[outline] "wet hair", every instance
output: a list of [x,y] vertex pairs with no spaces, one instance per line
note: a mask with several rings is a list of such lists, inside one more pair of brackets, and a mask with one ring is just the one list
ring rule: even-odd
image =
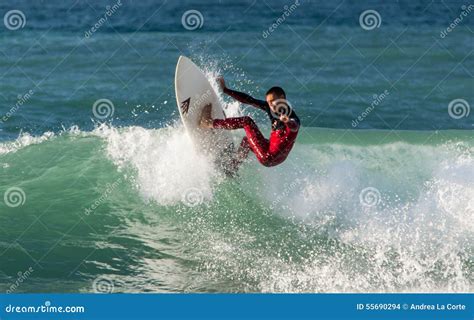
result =
[[275,86],[271,88],[266,92],[266,95],[273,94],[277,96],[282,96],[286,97],[285,91],[280,87],[276,86]]

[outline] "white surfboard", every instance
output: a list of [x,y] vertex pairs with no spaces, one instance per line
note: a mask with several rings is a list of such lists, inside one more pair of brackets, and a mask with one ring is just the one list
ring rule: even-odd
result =
[[178,107],[182,121],[187,132],[193,140],[199,150],[209,153],[215,156],[219,165],[229,160],[228,158],[233,150],[233,142],[231,134],[227,130],[204,129],[199,127],[203,107],[212,103],[212,119],[218,118],[222,119],[226,117],[221,104],[218,99],[217,95],[202,70],[197,66],[188,58],[184,56],[180,56],[176,67],[175,78],[175,90]]

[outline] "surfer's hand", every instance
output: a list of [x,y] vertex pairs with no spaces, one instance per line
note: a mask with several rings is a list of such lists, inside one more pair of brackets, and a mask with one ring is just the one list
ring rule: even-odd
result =
[[217,82],[221,90],[224,90],[226,87],[224,78],[221,76],[220,75],[217,79]]
[[285,123],[287,123],[289,121],[289,117],[286,115],[283,114],[279,116],[280,121],[281,121]]

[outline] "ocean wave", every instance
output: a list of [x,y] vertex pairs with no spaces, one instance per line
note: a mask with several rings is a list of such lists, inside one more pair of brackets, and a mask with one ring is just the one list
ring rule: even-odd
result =
[[[118,128],[102,125],[87,133],[75,128],[56,135],[24,136],[1,146],[8,151],[0,154],[2,165],[2,193],[9,187],[20,187],[26,196],[24,205],[17,208],[2,207],[1,224],[9,230],[0,240],[7,244],[18,238],[14,230],[22,230],[35,221],[37,212],[47,212],[46,221],[66,236],[71,227],[93,229],[94,234],[70,236],[63,245],[73,249],[66,263],[75,268],[82,263],[87,247],[100,253],[87,260],[73,280],[83,284],[82,291],[89,291],[91,279],[100,274],[109,275],[115,282],[117,291],[151,291],[312,292],[473,291],[473,275],[472,262],[474,243],[472,218],[474,206],[474,152],[471,138],[462,134],[422,144],[431,133],[397,133],[398,139],[385,139],[386,132],[350,132],[323,129],[304,132],[304,143],[297,143],[293,152],[285,163],[275,168],[262,168],[251,154],[236,179],[226,179],[216,170],[212,159],[198,152],[182,127],[174,124],[162,129],[131,127]],[[46,251],[56,242],[55,232],[40,232],[33,227],[25,235],[29,240],[44,239],[34,248],[33,243],[22,243],[23,248],[39,253]],[[65,271],[56,268],[58,256],[50,256],[42,262],[49,266],[44,270],[60,275]],[[3,266],[5,274],[14,275],[18,266]],[[44,271],[37,271],[40,283]],[[42,291],[36,287],[27,287],[31,291]],[[15,220],[16,228],[7,228]],[[16,219],[21,210],[22,221]],[[113,251],[121,252],[118,259]]]

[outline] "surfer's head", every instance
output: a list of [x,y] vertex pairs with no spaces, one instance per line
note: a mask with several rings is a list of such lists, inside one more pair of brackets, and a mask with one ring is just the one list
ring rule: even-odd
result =
[[275,86],[275,87],[270,88],[266,93],[266,100],[272,111],[277,112],[277,110],[273,110],[275,109],[279,99],[280,100],[282,99],[286,100],[286,95],[284,90],[280,87]]

